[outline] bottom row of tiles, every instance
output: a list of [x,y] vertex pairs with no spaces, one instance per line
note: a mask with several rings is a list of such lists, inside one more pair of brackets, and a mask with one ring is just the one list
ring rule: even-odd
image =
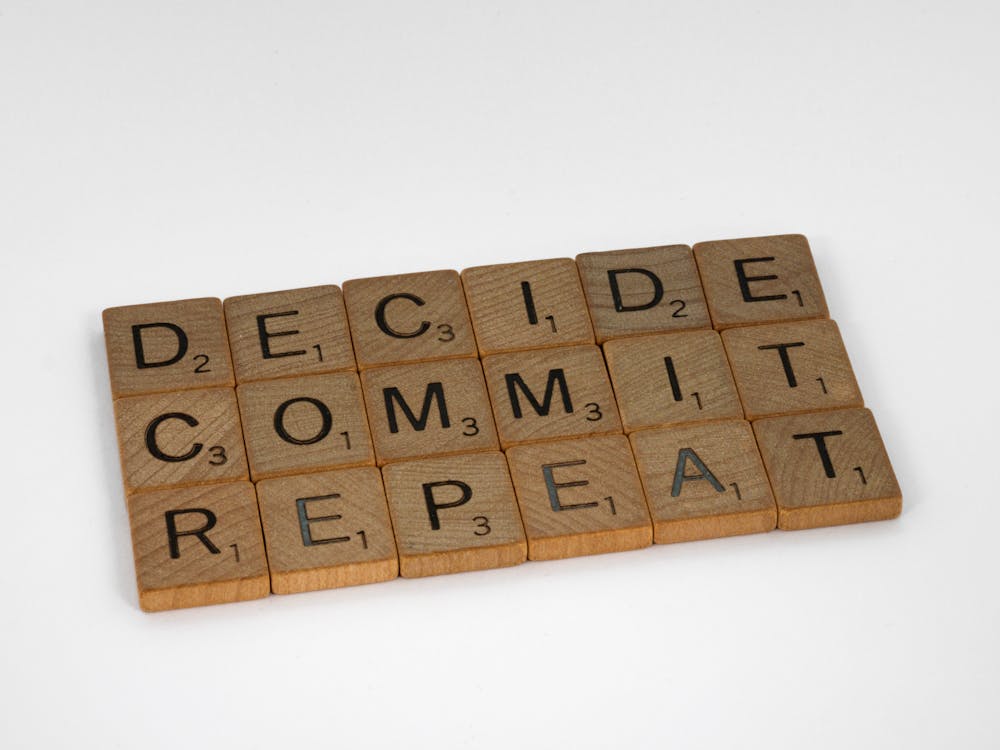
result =
[[738,420],[519,446],[507,451],[456,455],[366,467],[264,480],[257,483],[241,482],[139,493],[128,498],[141,608],[154,611],[382,581],[508,566],[525,562],[635,549],[650,545],[750,533],[886,519],[900,514],[902,496],[871,413],[865,408],[747,421]]

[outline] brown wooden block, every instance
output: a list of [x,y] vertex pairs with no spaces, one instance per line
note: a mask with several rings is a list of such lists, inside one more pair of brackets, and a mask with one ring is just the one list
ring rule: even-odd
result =
[[528,557],[534,561],[629,550],[649,546],[652,541],[652,526],[628,440],[623,435],[607,435],[516,447],[509,450],[507,456],[528,541]]
[[257,483],[257,493],[265,539],[273,593],[283,594],[373,583],[398,577],[398,560],[380,472],[374,467],[357,468],[265,480]]
[[112,392],[114,397],[220,386],[232,386],[234,381],[221,300],[214,298],[203,298],[109,308],[103,311],[104,329]]
[[237,382],[241,383],[267,379],[349,370],[355,368],[354,354],[341,291],[335,284],[299,289],[233,297],[225,300],[224,309]]
[[827,306],[808,242],[804,236],[795,234],[696,243],[694,251],[714,327],[721,330],[736,326],[828,317]]
[[326,469],[374,464],[374,455],[358,375],[353,371],[241,384],[237,392],[251,474],[254,480]]
[[351,280],[344,283],[344,292],[359,365],[363,367],[421,361],[475,356],[477,349],[459,274],[452,269]]
[[868,409],[861,408],[769,418],[754,422],[753,427],[777,503],[779,529],[791,530],[889,519],[899,516],[902,506],[901,492],[873,416]]
[[498,450],[499,446],[494,420],[479,361],[475,359],[459,359],[377,368],[362,371],[361,376],[365,400],[367,404],[377,460],[380,466],[392,461],[436,455]]
[[742,420],[728,420],[709,424],[689,425],[633,433],[630,438],[653,521],[655,542],[662,544],[769,531],[775,529],[777,516],[775,503],[750,425]]
[[177,488],[140,493],[129,497],[128,503],[140,606],[144,611],[157,611],[260,598],[269,594],[268,570],[253,484],[244,481],[203,487]]
[[526,560],[527,546],[505,458],[499,451],[394,463],[382,469],[399,556],[400,572],[403,577],[418,577],[518,565]]
[[501,443],[505,449],[511,445],[559,438],[621,432],[622,425],[600,349],[592,344],[520,353],[494,354],[483,359],[483,366],[489,390]]
[[249,478],[239,413],[233,388],[214,388],[123,398],[114,402],[123,478],[127,492],[177,486],[223,482]]
[[604,351],[623,423],[626,431],[659,426],[732,418],[742,418],[743,412],[722,342],[718,332],[708,330],[673,333],[613,340],[605,343]]
[[712,327],[698,272],[691,248],[687,244],[636,249],[583,253],[576,257],[598,344],[612,338],[642,334]]
[[573,344],[594,343],[593,330],[577,267],[572,259],[554,259],[475,267],[464,270],[461,274],[480,354],[526,349],[564,346]]
[[863,400],[837,325],[831,319],[740,328],[724,331],[722,337],[746,416],[752,420],[766,416],[839,408],[862,406]]

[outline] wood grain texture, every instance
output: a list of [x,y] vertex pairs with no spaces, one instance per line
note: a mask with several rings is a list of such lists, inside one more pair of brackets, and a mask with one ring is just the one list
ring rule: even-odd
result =
[[621,435],[607,435],[510,448],[507,456],[528,541],[528,557],[532,560],[547,560],[636,549],[652,544],[652,529],[649,514],[627,438]]
[[344,293],[358,360],[360,367],[475,356],[477,351],[475,339],[459,274],[453,269],[351,280],[344,283]]
[[254,480],[327,469],[374,464],[374,453],[358,376],[354,371],[248,383],[238,386],[237,393],[251,475]]
[[662,544],[769,531],[776,527],[777,515],[775,503],[750,425],[741,419],[636,432],[630,438],[653,521],[655,543]]
[[391,464],[382,469],[399,556],[400,572],[403,577],[418,577],[511,566],[526,561],[527,546],[505,458],[499,451],[419,460]]
[[459,359],[367,369],[361,372],[363,390],[368,409],[377,460],[380,466],[393,461],[422,457],[479,451],[494,451],[500,447],[479,360],[473,359]]
[[398,560],[380,472],[373,466],[264,480],[256,484],[273,594],[284,594],[372,583],[395,579],[398,575]]
[[627,432],[651,427],[743,417],[743,411],[720,335],[712,329],[619,339],[606,342],[603,348],[624,428]]
[[830,319],[740,328],[724,331],[722,337],[746,416],[752,420],[766,416],[862,406],[863,399],[837,325]]
[[601,343],[613,338],[651,333],[712,327],[698,272],[691,248],[687,244],[646,248],[582,253],[576,258],[589,308],[597,342]]
[[131,397],[118,399],[114,404],[123,479],[127,492],[177,486],[226,482],[249,478],[240,419],[235,394],[233,388],[213,388]]
[[112,393],[115,398],[134,395],[233,385],[234,378],[221,301],[215,297],[108,308],[102,312]]
[[576,264],[569,258],[554,259],[475,267],[464,270],[461,274],[480,354],[588,343],[593,343],[594,335]]
[[803,235],[791,234],[698,243],[693,248],[714,327],[718,329],[775,322],[829,317],[826,302],[807,239]]
[[223,304],[237,382],[242,383],[275,378],[300,376],[355,369],[355,360],[341,289],[334,285],[321,286],[227,298]]
[[248,481],[217,485],[154,491],[128,496],[128,504],[140,607],[146,611],[157,611],[260,598],[269,594],[268,572],[254,488]]
[[756,421],[753,427],[777,502],[779,529],[791,530],[897,518],[902,508],[901,492],[872,413],[867,409],[846,409],[811,414],[777,417]]
[[621,432],[622,426],[603,358],[598,347],[591,345],[493,355],[483,358],[483,365],[501,443],[504,448],[518,444],[559,438]]

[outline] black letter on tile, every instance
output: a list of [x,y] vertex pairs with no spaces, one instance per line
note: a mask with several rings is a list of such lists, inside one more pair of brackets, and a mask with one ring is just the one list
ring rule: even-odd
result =
[[[472,488],[467,484],[458,480],[446,480],[422,484],[427,509],[432,530],[440,530],[440,523],[438,510],[457,507],[466,504],[472,497]],[[451,486],[459,488],[462,494],[458,500],[448,503],[436,503],[434,496],[434,489],[442,486]]]
[[829,454],[825,439],[832,436],[838,436],[844,433],[839,430],[831,431],[799,434],[793,435],[793,439],[797,440],[804,439],[814,439],[826,476],[831,479],[836,477],[836,473]]
[[683,397],[676,371],[674,367],[672,359],[670,356],[666,356],[664,360],[669,382],[671,387],[671,391],[674,401],[679,401],[683,400]]
[[420,417],[416,417],[397,387],[383,388],[384,404],[387,416],[390,432],[394,434],[400,432],[395,407],[395,403],[399,405],[404,415],[416,431],[422,431],[426,428],[430,413],[432,402],[436,399],[442,428],[450,428],[450,422],[447,410],[442,382],[432,382],[427,385]]
[[171,419],[181,420],[191,427],[196,427],[199,423],[195,418],[187,414],[178,412],[173,412],[160,415],[151,421],[145,430],[145,443],[148,451],[153,457],[166,462],[182,462],[193,458],[201,451],[203,444],[198,442],[194,443],[187,453],[179,455],[166,454],[159,448],[156,438],[156,431],[160,424]]
[[342,516],[338,514],[312,517],[308,516],[307,504],[314,501],[336,499],[342,496],[337,493],[332,494],[301,498],[296,500],[300,531],[304,546],[309,546],[350,541],[351,537],[347,536],[316,539],[312,537],[310,523],[312,522],[341,520]]
[[386,296],[379,301],[376,307],[375,314],[376,324],[381,331],[390,336],[403,339],[418,337],[426,332],[432,324],[428,321],[423,321],[415,330],[408,332],[397,331],[390,326],[386,319],[386,308],[390,302],[396,299],[405,299],[420,307],[426,304],[424,300],[415,295],[407,293],[397,293]]
[[509,373],[504,375],[508,394],[514,418],[518,419],[522,418],[523,414],[518,393],[518,389],[523,393],[536,413],[540,416],[547,416],[551,408],[555,387],[558,384],[565,413],[573,413],[573,407],[564,372],[562,368],[549,370],[543,402],[539,402],[528,387],[519,373]]
[[546,464],[541,467],[548,493],[551,509],[556,512],[560,511],[595,507],[599,505],[598,501],[570,504],[562,504],[559,499],[558,494],[560,488],[589,486],[589,481],[581,480],[566,482],[555,482],[552,469],[563,467],[582,465],[587,464],[586,460],[577,460],[552,464]]
[[[216,515],[208,509],[194,509],[174,510],[166,511],[165,516],[170,554],[171,559],[176,559],[180,557],[179,538],[183,536],[195,536],[208,549],[211,554],[220,554],[220,551],[204,533],[215,527],[217,520]],[[188,514],[201,514],[205,520],[204,525],[199,528],[185,531],[177,531],[175,517]]]
[[[678,454],[671,494],[672,497],[679,497],[684,481],[707,480],[718,493],[725,493],[724,487],[692,448],[682,448]],[[700,473],[691,475],[685,474],[686,466],[689,460]]]
[[749,287],[750,282],[757,281],[765,281],[778,279],[778,275],[747,276],[744,266],[750,263],[772,262],[776,259],[773,257],[759,257],[734,260],[736,272],[743,300],[746,302],[769,301],[787,299],[787,294],[754,296]]
[[789,387],[793,388],[797,387],[797,381],[787,350],[790,348],[805,346],[804,342],[793,342],[780,344],[757,346],[758,350],[777,350],[786,376]]
[[[639,268],[609,269],[607,273],[616,312],[640,311],[649,309],[660,303],[663,297],[663,284],[657,275],[646,269]],[[652,299],[645,303],[634,305],[627,305],[623,302],[618,281],[618,274],[630,273],[639,274],[647,277],[652,284]]]
[[[188,350],[188,339],[183,329],[172,323],[163,322],[132,325],[132,334],[137,367],[139,369],[168,366],[174,364],[182,359]],[[171,358],[156,362],[149,362],[145,357],[142,336],[143,330],[152,328],[165,328],[173,332],[177,339],[177,353]]]
[[[320,400],[310,397],[297,397],[286,401],[279,405],[274,414],[273,423],[274,428],[279,437],[290,444],[301,445],[310,445],[321,441],[329,434],[332,428],[332,415],[328,407]],[[285,414],[288,408],[297,403],[307,403],[313,405],[319,413],[322,421],[319,431],[311,438],[299,439],[289,434],[284,425]]]
[[305,355],[307,350],[298,350],[276,353],[271,351],[269,338],[284,336],[291,336],[299,334],[299,330],[295,329],[275,332],[269,332],[267,329],[267,320],[271,318],[291,316],[299,315],[297,310],[258,315],[256,320],[262,355],[264,359]]

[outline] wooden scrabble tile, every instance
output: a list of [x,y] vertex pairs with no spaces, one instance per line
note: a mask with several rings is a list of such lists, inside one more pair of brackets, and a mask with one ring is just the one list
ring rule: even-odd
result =
[[598,344],[613,338],[640,334],[712,327],[692,249],[687,244],[636,249],[583,253],[576,257]]
[[593,343],[594,335],[576,264],[569,258],[554,259],[475,267],[464,270],[461,274],[480,354],[484,355],[504,351]]
[[477,349],[459,274],[452,269],[351,280],[344,283],[344,292],[359,365],[363,367],[421,361],[475,356]]
[[704,330],[619,339],[604,343],[604,352],[625,430],[629,432],[638,429],[684,423],[743,417],[743,412],[720,336],[716,331]]
[[114,402],[123,479],[127,492],[160,488],[248,479],[248,472],[237,402],[233,388],[214,388],[122,398]]
[[251,474],[254,480],[326,469],[374,464],[374,455],[358,375],[353,371],[241,384],[237,392]]
[[724,331],[722,337],[746,416],[752,420],[760,417],[863,405],[863,400],[837,325],[830,319],[740,328]]
[[392,461],[436,455],[497,450],[499,446],[494,420],[479,361],[475,359],[459,359],[368,369],[361,373],[363,391],[368,410],[377,461],[380,466]]
[[765,419],[755,422],[753,427],[777,502],[779,528],[789,530],[889,519],[899,515],[902,507],[901,492],[872,414],[868,409],[847,409]]
[[374,467],[357,468],[264,480],[257,484],[257,493],[265,539],[273,593],[284,594],[379,582],[398,577],[398,560],[380,472]]
[[827,305],[807,240],[803,235],[781,235],[697,243],[693,248],[714,326],[719,329],[745,325],[828,317]]
[[237,383],[260,380],[355,369],[354,354],[341,290],[334,285],[233,297],[225,300],[224,309]]
[[653,540],[649,514],[627,438],[621,435],[607,435],[510,448],[507,456],[528,541],[528,557],[534,561],[629,550],[649,546]]
[[741,419],[635,432],[630,438],[653,521],[655,543],[662,544],[769,531],[775,529],[777,516],[775,503],[750,425]]
[[109,308],[103,311],[104,329],[112,392],[114,397],[199,388],[234,385],[233,372],[221,301],[215,297]]
[[171,489],[140,493],[129,497],[128,503],[140,607],[146,611],[157,611],[261,598],[269,594],[268,570],[253,484],[244,481],[210,486]]
[[501,443],[505,449],[512,445],[551,439],[617,432],[621,432],[622,425],[600,349],[592,344],[519,353],[498,354],[486,357],[482,360]]
[[427,459],[390,464],[382,469],[399,556],[400,572],[403,577],[418,577],[517,565],[526,560],[527,546],[505,458],[498,451]]

